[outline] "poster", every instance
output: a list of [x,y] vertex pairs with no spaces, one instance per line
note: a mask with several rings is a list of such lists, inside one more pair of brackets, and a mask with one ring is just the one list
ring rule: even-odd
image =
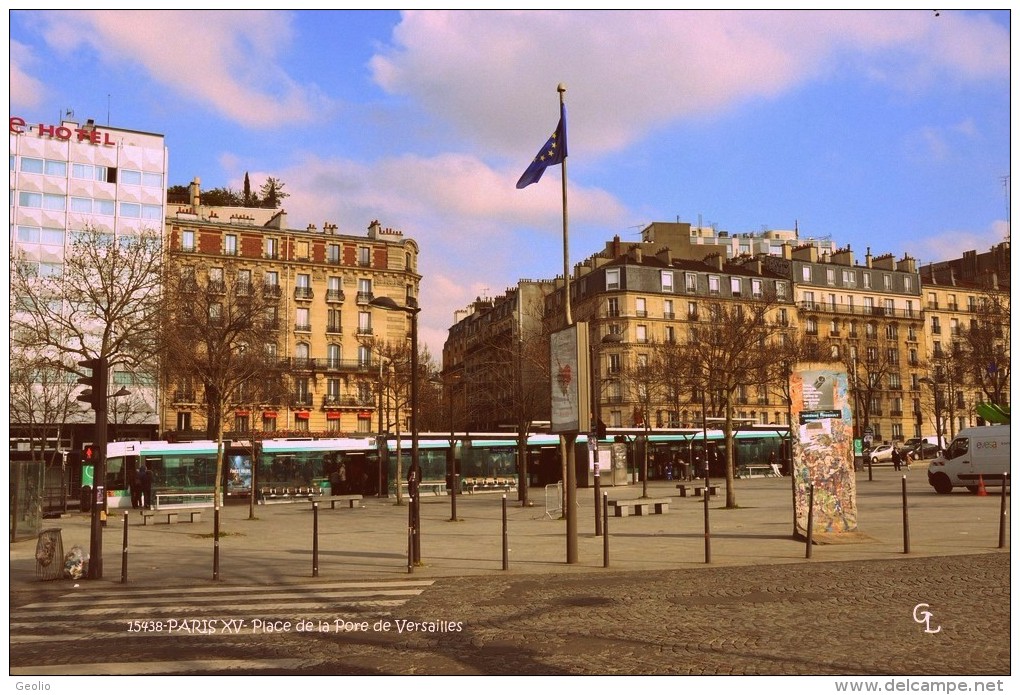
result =
[[817,543],[852,538],[857,533],[856,479],[853,464],[853,436],[851,402],[847,376],[841,364],[801,363],[791,376],[792,412],[797,428],[794,444],[795,527],[799,535],[806,536],[810,495],[813,489],[813,538]]
[[581,322],[550,335],[551,393],[551,433],[576,433],[590,430],[589,414],[590,410],[588,336],[587,323]]

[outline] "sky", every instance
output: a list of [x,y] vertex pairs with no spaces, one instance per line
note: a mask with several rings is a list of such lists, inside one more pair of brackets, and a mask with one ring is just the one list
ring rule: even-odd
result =
[[560,83],[567,112],[568,255],[571,266],[602,250],[607,240],[638,241],[641,228],[654,221],[700,222],[733,233],[798,228],[802,238],[827,238],[852,249],[860,263],[866,250],[933,263],[1008,239],[1010,138],[1010,17],[1008,11],[923,11],[409,11],[10,11],[10,115],[50,124],[70,109],[79,121],[163,134],[169,151],[169,186],[201,179],[203,188],[242,188],[246,172],[256,190],[269,175],[284,182],[289,227],[337,223],[340,233],[363,235],[373,219],[416,240],[421,248],[420,336],[438,363],[454,313],[481,296],[497,297],[521,279],[550,279],[564,272],[562,166],[549,167],[539,182],[518,191],[515,183],[558,124]]

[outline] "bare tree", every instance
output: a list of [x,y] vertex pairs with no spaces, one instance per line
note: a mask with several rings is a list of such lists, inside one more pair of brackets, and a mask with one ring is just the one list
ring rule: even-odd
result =
[[20,433],[28,438],[33,460],[42,461],[47,442],[52,439],[59,444],[63,438],[63,426],[74,416],[81,416],[83,408],[72,396],[77,384],[70,374],[71,368],[55,369],[49,360],[39,360],[21,351],[11,351],[9,406],[11,423],[20,426]]
[[981,390],[990,403],[1001,406],[1007,405],[1011,373],[1010,348],[1010,304],[1008,294],[988,291],[979,297],[975,317],[970,326],[959,333],[959,356],[968,366],[968,379],[972,385]]
[[179,256],[168,264],[164,286],[163,322],[159,337],[166,367],[165,377],[168,383],[179,384],[193,379],[203,386],[207,434],[218,442],[215,503],[218,509],[223,482],[224,421],[230,409],[242,400],[244,389],[257,381],[271,382],[278,376],[276,311],[279,300],[276,287],[252,281],[250,271],[232,263],[223,268],[200,273]]
[[773,316],[779,307],[774,295],[765,294],[760,300],[725,305],[720,302],[709,306],[709,322],[690,325],[688,340],[680,356],[687,366],[688,382],[693,385],[704,395],[713,394],[722,407],[726,448],[725,474],[726,482],[726,507],[732,508],[737,506],[734,486],[733,405],[738,390],[757,387],[774,364],[774,346],[785,329],[784,324]]
[[159,320],[162,257],[160,236],[152,231],[118,237],[91,227],[76,233],[61,266],[53,267],[31,261],[22,252],[12,259],[11,282],[12,301],[11,324],[12,350],[24,351],[43,365],[88,377],[77,361],[106,357],[110,367],[153,374],[156,330]]

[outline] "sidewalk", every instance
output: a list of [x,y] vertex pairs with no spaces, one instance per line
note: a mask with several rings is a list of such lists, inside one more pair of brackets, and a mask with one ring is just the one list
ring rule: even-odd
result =
[[[1001,496],[995,487],[983,498],[961,491],[937,496],[927,484],[924,468],[917,466],[909,472],[876,467],[871,482],[866,470],[857,474],[858,542],[813,546],[811,560],[805,558],[805,543],[793,539],[792,491],[790,477],[736,480],[737,509],[725,509],[725,480],[716,481],[720,494],[709,501],[711,566],[738,566],[953,555],[1010,551],[1008,529],[1005,550],[998,549]],[[255,520],[248,520],[248,505],[229,505],[220,512],[219,581],[229,584],[275,584],[313,581],[313,530],[315,519],[310,502],[258,505]],[[360,509],[322,506],[318,510],[318,581],[407,579],[407,506],[396,506],[393,499],[366,498]],[[450,497],[426,495],[422,498],[421,566],[412,569],[415,579],[502,573],[502,494],[478,493],[457,496],[457,522],[451,521]],[[685,569],[707,566],[703,498],[679,498],[673,481],[650,481],[649,497],[671,497],[669,514],[608,519],[610,568],[617,570]],[[593,572],[603,569],[604,538],[594,536],[594,490],[578,489],[578,563],[566,564],[566,521],[545,512],[546,490],[535,487],[529,491],[534,507],[521,507],[514,492],[506,497],[509,573]],[[138,510],[128,510],[127,583],[134,586],[194,585],[214,580],[213,514],[211,508],[198,523],[142,525]],[[11,597],[65,591],[75,583],[71,580],[39,581],[35,573],[35,540],[10,544]],[[113,512],[103,534],[104,577],[95,584],[121,584],[124,520],[122,511]],[[89,516],[78,514],[46,524],[61,529],[64,553],[76,544],[88,551],[90,540]],[[909,555],[904,554],[904,520],[901,486],[902,475],[908,479]],[[612,499],[641,497],[641,485],[602,488]]]

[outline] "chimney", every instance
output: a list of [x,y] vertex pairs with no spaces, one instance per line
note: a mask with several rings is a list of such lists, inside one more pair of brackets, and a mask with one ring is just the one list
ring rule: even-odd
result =
[[865,264],[867,268],[872,268],[872,263],[873,259],[870,247],[867,247],[865,258]]
[[703,260],[708,265],[719,271],[723,271],[724,260],[721,253],[716,252],[705,256]]
[[189,186],[189,200],[192,208],[197,208],[200,204],[200,177],[195,177]]

